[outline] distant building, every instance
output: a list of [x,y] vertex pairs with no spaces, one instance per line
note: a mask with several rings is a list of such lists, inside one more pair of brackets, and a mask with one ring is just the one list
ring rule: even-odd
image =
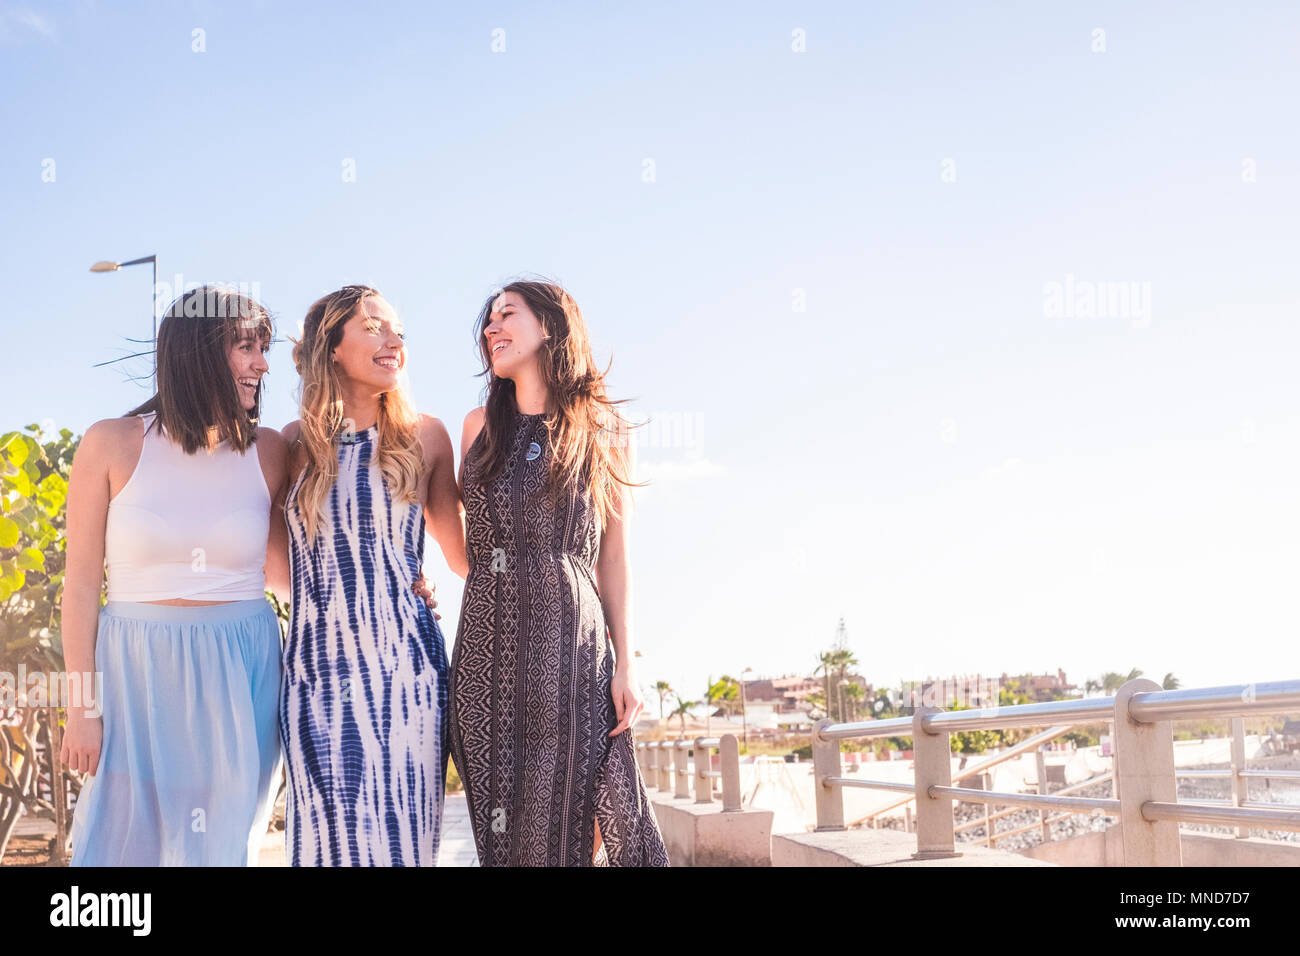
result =
[[1010,675],[1004,671],[998,679],[978,674],[957,675],[943,678],[928,677],[922,682],[904,682],[900,704],[904,707],[914,707],[920,704],[948,709],[954,707],[980,708],[998,706],[1000,689],[1009,689],[1012,681],[1018,682],[1018,689],[1032,701],[1044,701],[1077,695],[1079,688],[1069,683],[1063,670],[1058,669],[1056,674],[1032,674]]
[[824,692],[824,683],[818,679],[795,676],[785,676],[777,678],[744,682],[744,698],[747,703],[770,703],[774,705],[774,713],[787,713],[799,710],[809,694]]
[[1078,695],[1079,688],[1075,685],[1068,683],[1065,672],[1058,668],[1057,674],[1026,674],[1011,676],[1004,672],[1000,679],[1003,686],[1009,686],[1010,681],[1014,680],[1018,682],[1020,691],[1034,701],[1044,701]]

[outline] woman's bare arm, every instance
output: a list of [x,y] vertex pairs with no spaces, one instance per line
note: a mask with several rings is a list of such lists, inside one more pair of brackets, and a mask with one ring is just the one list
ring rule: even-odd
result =
[[[135,448],[134,458],[138,461],[142,429],[138,418],[99,421],[87,429],[78,446],[70,473],[66,509],[66,566],[60,609],[65,672],[80,675],[93,675],[101,593],[104,579],[105,537],[108,509],[112,494],[111,477],[116,456],[124,461]],[[102,741],[102,701],[96,700],[91,711],[82,706],[68,708],[68,726],[63,738],[61,760],[72,770],[92,774],[97,771]],[[119,491],[130,475],[119,467]]]
[[[631,488],[616,483],[616,505],[603,530],[595,571],[599,596],[616,657],[615,673],[611,690],[619,723],[610,735],[616,735],[635,722],[644,706],[633,665],[632,604],[630,561],[630,526],[632,499]],[[633,449],[628,446],[628,479],[633,481],[635,463]]]
[[287,442],[281,433],[269,427],[259,427],[257,440],[259,458],[272,500],[271,504],[265,568],[265,585],[280,602],[289,602],[291,595],[291,574],[289,560],[287,528],[285,522],[284,508],[288,485],[288,465]]
[[451,570],[464,579],[469,573],[465,539],[465,514],[456,478],[453,447],[447,429],[439,419],[422,416],[421,438],[431,469],[424,508],[427,524]]

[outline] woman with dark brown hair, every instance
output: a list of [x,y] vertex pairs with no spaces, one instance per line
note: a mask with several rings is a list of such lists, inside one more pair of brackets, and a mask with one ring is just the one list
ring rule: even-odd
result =
[[476,329],[488,383],[486,404],[468,415],[462,437],[461,489],[466,512],[469,567],[450,675],[451,753],[465,786],[479,860],[482,866],[668,866],[668,856],[636,764],[632,726],[644,706],[633,669],[628,542],[633,462],[624,421],[605,394],[604,377],[594,364],[585,324],[575,300],[557,284],[513,281],[484,305]]
[[[61,604],[63,642],[69,673],[102,672],[102,715],[70,706],[61,757],[69,768],[92,775],[77,804],[71,836],[73,866],[245,865],[254,861],[268,823],[281,757],[277,713],[281,669],[280,627],[265,594],[271,503],[285,480],[285,446],[278,431],[258,425],[265,353],[274,335],[268,311],[248,297],[216,287],[199,287],[179,297],[162,320],[157,339],[157,394],[124,417],[98,421],[86,431],[75,454],[67,501],[67,566]],[[108,604],[99,607],[106,573]]]

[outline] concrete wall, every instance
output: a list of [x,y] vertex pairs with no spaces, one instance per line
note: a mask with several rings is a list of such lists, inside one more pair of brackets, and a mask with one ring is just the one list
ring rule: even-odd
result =
[[959,846],[959,856],[920,860],[913,858],[917,847],[916,834],[901,831],[856,829],[841,831],[831,831],[776,835],[772,839],[772,866],[820,867],[993,867],[1053,866],[1050,862],[1030,859],[1018,854],[965,845]]
[[673,866],[771,866],[771,831],[774,814],[772,810],[751,809],[735,812],[723,812],[721,803],[697,804],[693,798],[676,798],[664,792],[651,792],[650,799]]
[[[1292,867],[1300,866],[1300,844],[1251,838],[1241,839],[1226,835],[1184,832],[1180,835],[1183,866],[1212,866],[1245,867],[1275,866]],[[1123,866],[1123,853],[1119,826],[1113,826],[1104,831],[1095,831],[1068,840],[1056,841],[1023,851],[1021,855],[1066,866]]]

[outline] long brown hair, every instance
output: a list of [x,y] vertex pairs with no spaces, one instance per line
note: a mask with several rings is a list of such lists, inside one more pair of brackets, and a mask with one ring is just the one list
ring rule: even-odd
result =
[[483,375],[488,378],[482,455],[476,480],[486,485],[504,469],[509,422],[517,410],[514,381],[496,376],[492,369],[491,357],[484,334],[497,298],[507,292],[518,293],[541,324],[546,335],[538,351],[539,368],[549,396],[545,422],[552,451],[546,491],[553,496],[572,483],[586,483],[603,529],[619,505],[618,485],[637,486],[628,474],[627,439],[632,426],[616,407],[628,399],[612,400],[606,396],[605,374],[595,366],[586,324],[576,301],[558,284],[542,281],[513,281],[493,293],[484,305],[475,326]]
[[[293,359],[301,381],[300,403],[301,439],[307,455],[306,472],[296,498],[308,539],[315,539],[326,499],[338,476],[337,441],[351,433],[344,415],[342,390],[331,355],[342,339],[344,326],[367,297],[382,295],[376,289],[362,285],[349,285],[317,300],[309,309],[303,323],[302,339],[294,340]],[[418,501],[418,480],[422,465],[422,448],[418,432],[418,415],[401,387],[379,397],[377,457],[385,485],[395,500]]]
[[157,388],[156,394],[126,415],[156,414],[155,423],[188,454],[210,447],[210,429],[216,428],[217,440],[227,442],[242,455],[256,439],[263,385],[259,385],[253,410],[245,410],[229,365],[229,349],[244,337],[255,337],[261,345],[268,345],[275,335],[270,313],[252,298],[224,287],[205,285],[182,294],[169,306],[158,329],[155,355]]

